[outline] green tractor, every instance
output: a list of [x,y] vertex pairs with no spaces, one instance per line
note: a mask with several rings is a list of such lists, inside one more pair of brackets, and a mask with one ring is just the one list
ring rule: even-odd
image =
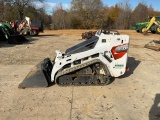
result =
[[7,43],[13,44],[17,44],[22,43],[28,40],[24,37],[24,36],[16,34],[9,23],[5,22],[0,22],[0,41],[7,41]]
[[149,18],[149,22],[145,22],[139,23],[136,24],[136,31],[141,33],[145,33],[149,31],[151,31],[151,33],[155,33],[160,34],[160,16],[154,16]]
[[136,23],[136,30],[139,34],[139,32],[142,33],[142,29],[146,27],[147,26],[149,22],[143,22],[139,23]]

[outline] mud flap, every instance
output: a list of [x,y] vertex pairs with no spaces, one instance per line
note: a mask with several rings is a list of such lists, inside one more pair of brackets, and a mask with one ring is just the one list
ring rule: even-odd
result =
[[8,40],[8,43],[11,44],[21,44],[28,41],[24,36],[20,35],[11,35]]
[[[23,88],[21,89],[29,88],[44,87],[48,87],[51,83],[49,79],[49,78],[46,77],[46,73],[49,77],[50,76],[52,68],[52,63],[49,67],[48,64],[49,62],[50,64],[50,60],[47,58],[45,59],[34,67],[33,67],[24,80],[20,83],[18,88]],[[45,72],[47,71],[50,71],[50,73]],[[47,66],[45,69],[44,66]]]

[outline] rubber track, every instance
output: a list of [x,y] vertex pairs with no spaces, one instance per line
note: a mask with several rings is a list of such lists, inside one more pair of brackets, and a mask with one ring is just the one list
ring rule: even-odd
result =
[[[61,76],[62,76],[75,71],[83,68],[93,64],[96,63],[101,62],[99,63],[103,63],[98,59],[93,59],[95,60],[92,60],[88,62],[82,63],[73,67],[64,69],[64,70],[58,72],[55,78],[57,84],[58,84],[57,79],[58,78]],[[105,69],[104,69],[106,74],[107,74],[107,70]],[[109,75],[108,76],[109,78]]]

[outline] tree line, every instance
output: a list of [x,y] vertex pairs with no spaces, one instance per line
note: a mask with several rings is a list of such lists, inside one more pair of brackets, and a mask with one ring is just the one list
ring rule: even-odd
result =
[[[133,9],[131,4],[129,0],[122,0],[124,1],[118,3],[113,6],[109,7],[106,5],[100,0],[72,0],[71,2],[71,6],[69,10],[64,9],[62,4],[59,4],[55,5],[52,15],[48,15],[45,11],[45,8],[40,8],[36,9],[35,6],[35,1],[29,0],[1,0],[0,3],[0,20],[6,20],[11,21],[17,19],[23,19],[24,15],[29,17],[33,20],[37,19],[43,21],[46,28],[53,29],[98,29],[102,28],[113,29],[131,29],[136,23],[137,22],[143,22],[148,21],[148,18],[152,16],[160,16],[160,11],[156,11],[150,4],[149,7],[146,3],[142,2],[141,2],[134,8]],[[37,0],[36,1],[43,2],[46,0]]]
[[49,15],[45,12],[45,8],[44,7],[38,8],[35,7],[36,2],[42,2],[43,4],[44,0],[0,0],[0,21],[7,21],[9,22],[17,20],[23,20],[25,16],[27,16],[31,18],[31,20],[40,20],[45,24],[43,25],[47,28],[49,28],[51,23],[52,23],[51,19],[51,15]]

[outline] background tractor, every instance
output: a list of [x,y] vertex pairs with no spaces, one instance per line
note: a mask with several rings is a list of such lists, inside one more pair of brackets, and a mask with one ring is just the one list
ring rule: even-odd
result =
[[149,22],[145,22],[139,23],[136,24],[136,31],[141,33],[145,33],[149,31],[151,31],[151,33],[155,33],[160,34],[160,16],[154,16],[149,18]]
[[15,44],[14,43],[16,44],[21,43],[22,43],[27,40],[26,39],[24,36],[16,34],[9,23],[7,22],[0,22],[0,41],[7,41],[7,43]]
[[136,30],[139,34],[139,31],[141,33],[143,28],[146,27],[149,22],[142,22],[140,23],[136,23]]
[[38,32],[43,32],[43,22],[39,20],[33,20],[32,22],[32,19],[31,21],[29,17],[25,17],[22,21],[17,21],[19,20],[13,21],[11,23],[12,29],[16,32],[20,33],[18,34],[27,35],[37,35],[40,33]]
[[40,33],[38,32],[43,32],[43,25],[42,21],[38,21],[38,20],[31,21],[29,17],[25,17],[22,21],[18,21],[18,20],[10,22],[11,23],[4,21],[0,22],[0,41],[7,41],[7,42],[12,44],[15,43],[15,44],[20,43],[22,43],[27,40],[26,39],[23,35],[37,35]]

